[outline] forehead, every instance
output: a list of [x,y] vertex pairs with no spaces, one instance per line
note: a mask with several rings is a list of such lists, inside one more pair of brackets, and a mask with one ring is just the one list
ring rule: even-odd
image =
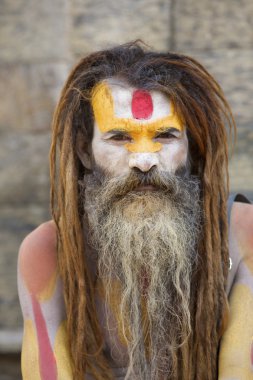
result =
[[104,82],[110,92],[113,102],[114,116],[120,118],[128,118],[133,119],[138,122],[147,121],[151,122],[159,118],[165,117],[171,114],[171,106],[168,97],[163,93],[159,91],[147,91],[130,86],[126,83],[116,79],[110,79]]
[[181,131],[183,130],[183,126],[180,120],[174,111],[173,106],[166,95],[159,91],[149,91],[132,87],[122,81],[111,79],[98,83],[92,91],[91,101],[94,114],[95,120],[101,132],[107,132],[113,129],[121,129],[131,131],[140,132],[145,130],[154,133],[155,130],[169,128],[167,127],[175,128]]

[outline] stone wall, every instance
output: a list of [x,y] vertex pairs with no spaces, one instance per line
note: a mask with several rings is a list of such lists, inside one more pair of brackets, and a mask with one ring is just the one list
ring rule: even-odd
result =
[[80,56],[100,48],[140,38],[156,49],[164,51],[170,49],[188,54],[200,60],[220,82],[233,109],[238,126],[238,140],[230,166],[231,178],[231,190],[242,191],[253,198],[253,126],[252,96],[253,92],[253,34],[252,30],[253,4],[251,0],[232,1],[228,0],[199,1],[195,0],[105,0],[2,0],[0,6],[0,93],[1,97],[0,108],[0,223],[1,227],[0,276],[0,351],[17,351],[20,347],[20,334],[22,323],[18,302],[16,286],[16,264],[18,248],[24,236],[42,222],[50,218],[49,205],[48,154],[50,142],[50,126],[52,115],[60,90],[71,66]]

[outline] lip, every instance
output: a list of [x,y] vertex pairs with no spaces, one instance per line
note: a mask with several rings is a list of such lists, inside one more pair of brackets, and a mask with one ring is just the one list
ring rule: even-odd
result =
[[151,185],[142,185],[137,187],[136,186],[135,191],[154,191],[158,189],[154,186],[152,185]]

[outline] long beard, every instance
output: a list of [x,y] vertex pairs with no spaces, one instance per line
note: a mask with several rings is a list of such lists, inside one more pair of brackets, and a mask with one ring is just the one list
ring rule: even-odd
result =
[[[186,174],[173,175],[156,171],[146,174],[131,172],[129,177],[109,178],[98,170],[92,175],[86,176],[84,180],[84,205],[89,224],[90,242],[98,253],[98,276],[103,281],[106,302],[109,302],[115,280],[120,282],[121,296],[118,302],[118,312],[122,333],[127,344],[128,356],[128,371],[125,379],[163,379],[173,375],[178,348],[186,344],[191,332],[190,296],[191,282],[191,274],[197,259],[196,248],[200,234],[201,211],[199,196],[199,183],[197,179]],[[139,185],[154,185],[155,191],[135,191]]]

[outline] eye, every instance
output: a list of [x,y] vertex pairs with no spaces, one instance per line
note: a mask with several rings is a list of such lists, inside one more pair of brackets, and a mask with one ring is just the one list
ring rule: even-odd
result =
[[123,142],[127,142],[131,141],[131,137],[129,135],[121,133],[116,133],[118,134],[111,135],[108,140],[112,141]]
[[176,135],[169,131],[165,131],[163,132],[162,132],[156,135],[155,138],[158,139],[170,139],[178,137]]

